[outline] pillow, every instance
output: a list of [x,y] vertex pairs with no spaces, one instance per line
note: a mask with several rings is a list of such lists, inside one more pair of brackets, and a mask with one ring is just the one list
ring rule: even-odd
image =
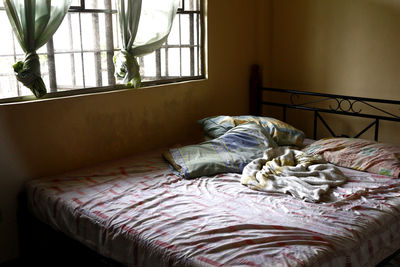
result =
[[264,129],[254,122],[250,122],[233,128],[218,138],[214,139],[195,145],[186,146],[179,148],[171,149],[167,152],[163,153],[164,158],[185,178],[193,178],[203,176],[207,176],[220,173],[231,172],[241,173],[243,169],[248,163],[257,158],[262,156],[264,151],[269,147],[276,147],[275,143]]
[[304,151],[309,154],[320,154],[329,162],[340,166],[382,175],[399,177],[400,171],[400,146],[391,145],[362,139],[348,138],[327,138],[315,142],[305,148]]
[[267,117],[249,116],[217,116],[215,117],[211,117],[200,120],[199,121],[207,135],[215,138],[220,136],[230,129],[236,126],[250,121],[255,122],[265,128],[269,134],[278,145],[293,145],[301,147],[303,146],[303,141],[305,136],[303,132],[288,124],[279,120],[272,118]]

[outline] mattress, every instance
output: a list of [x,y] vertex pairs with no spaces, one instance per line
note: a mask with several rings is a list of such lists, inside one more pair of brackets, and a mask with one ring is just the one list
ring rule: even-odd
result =
[[397,179],[345,169],[341,169],[349,178],[347,183],[330,191],[324,198],[322,203],[309,203],[296,199],[289,195],[254,191],[240,184],[240,174],[226,174],[187,180],[178,177],[160,155],[162,150],[120,160],[44,179],[30,181],[26,187],[31,211],[40,219],[54,228],[81,242],[101,254],[129,266],[336,266],[373,266],[400,248],[400,183]]

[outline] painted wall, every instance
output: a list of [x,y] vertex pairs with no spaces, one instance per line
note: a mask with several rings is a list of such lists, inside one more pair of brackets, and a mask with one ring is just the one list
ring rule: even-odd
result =
[[202,117],[217,114],[243,114],[248,112],[248,79],[250,65],[256,61],[257,51],[257,20],[255,16],[259,0],[246,1],[246,5],[240,0],[209,1],[206,17],[208,24],[208,80],[164,86],[91,95],[0,106],[0,210],[2,214],[0,225],[0,262],[17,256],[16,196],[25,180],[49,175],[110,159],[122,157],[161,146],[166,146],[189,139],[198,138],[201,130],[196,121]]
[[[310,0],[272,0],[272,24],[270,18],[265,18],[266,23],[272,25],[272,32],[266,31],[265,35],[272,34],[269,50],[271,54],[269,59],[265,60],[263,65],[268,66],[265,75],[268,79],[264,84],[276,87],[368,97],[400,100],[400,51],[399,47],[400,39],[400,2],[396,0],[336,0],[332,1]],[[400,127],[395,127],[382,123],[382,141],[400,143],[399,135]],[[311,134],[311,125],[310,121],[293,118],[298,127],[306,128],[306,133]],[[350,122],[344,122],[335,126],[338,131],[347,130],[354,133],[356,127]],[[368,126],[368,121],[361,121],[357,126]]]
[[[102,161],[129,155],[161,146],[166,146],[185,140],[199,137],[200,129],[195,120],[205,116],[217,114],[247,114],[249,65],[256,62],[261,63],[264,69],[264,85],[269,86],[400,100],[400,50],[397,46],[400,42],[400,3],[396,0],[338,0],[332,1],[310,0],[252,0],[243,2],[239,0],[213,0],[208,3],[207,19],[208,23],[208,80],[157,87],[51,100],[0,106],[0,210],[2,214],[0,224],[0,262],[15,257],[17,252],[15,217],[16,209],[16,196],[25,180],[53,174]],[[298,114],[291,114],[295,125],[310,134],[310,123]],[[382,134],[391,142],[400,143],[398,135],[399,128],[388,127]],[[353,128],[353,123],[340,123],[339,128]]]

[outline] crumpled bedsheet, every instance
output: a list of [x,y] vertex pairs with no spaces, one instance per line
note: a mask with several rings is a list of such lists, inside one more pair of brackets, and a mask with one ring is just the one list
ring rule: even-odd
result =
[[289,147],[279,147],[275,148],[268,148],[264,153],[263,157],[254,160],[247,165],[242,172],[241,183],[252,189],[263,191],[289,193],[297,198],[312,202],[317,202],[321,200],[321,195],[327,192],[330,187],[340,185],[346,182],[347,179],[339,169],[331,164],[327,164],[325,160],[319,156],[311,156],[299,150],[293,149]]
[[90,248],[127,266],[210,266],[327,266],[374,266],[400,248],[400,180],[378,175],[340,168],[348,178],[347,182],[328,191],[320,203],[306,202],[286,194],[253,190],[240,184],[240,174],[230,173],[190,180],[177,177],[160,155],[163,150],[119,160],[43,179],[30,181],[26,186],[31,211],[40,219],[56,229],[81,242]]

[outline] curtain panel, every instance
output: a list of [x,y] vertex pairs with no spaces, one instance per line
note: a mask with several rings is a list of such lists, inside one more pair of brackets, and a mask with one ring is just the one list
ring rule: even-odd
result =
[[122,46],[121,51],[114,57],[115,69],[115,76],[118,81],[130,87],[139,88],[141,83],[140,68],[137,61],[137,57],[143,56],[157,50],[166,41],[171,30],[172,26],[179,4],[179,0],[118,0],[118,9],[121,32]]
[[3,0],[6,12],[14,32],[19,43],[25,54],[25,59],[14,64],[13,67],[18,80],[32,91],[37,98],[41,97],[46,94],[46,87],[41,77],[40,64],[39,58],[36,52],[39,48],[48,42],[60,25],[69,9],[72,0]]

